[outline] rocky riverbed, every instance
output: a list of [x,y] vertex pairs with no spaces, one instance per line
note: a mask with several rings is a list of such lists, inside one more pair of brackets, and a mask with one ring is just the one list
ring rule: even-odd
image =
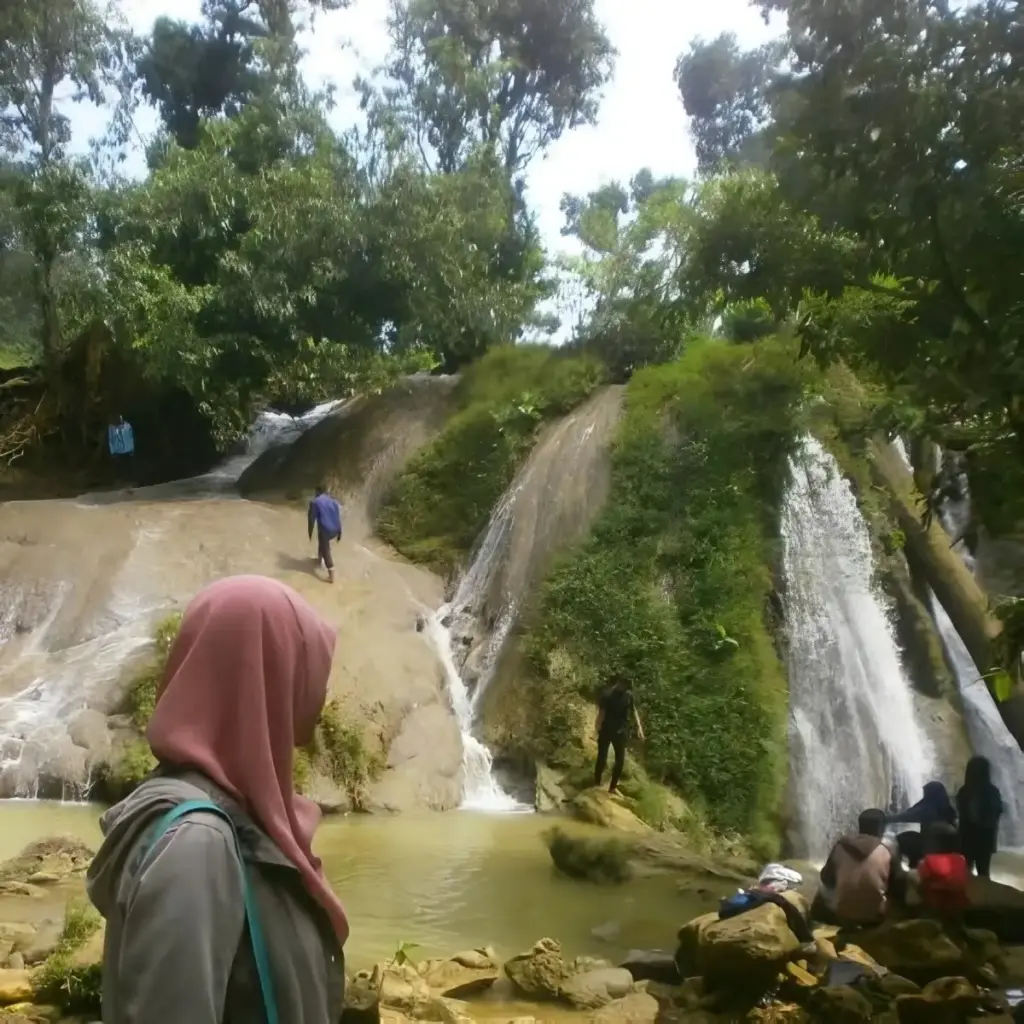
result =
[[[812,931],[813,941],[801,942],[783,910],[770,904],[725,921],[709,912],[683,924],[664,950],[635,951],[619,963],[587,956],[569,958],[554,938],[541,938],[530,949],[504,960],[491,948],[459,950],[446,957],[421,957],[412,943],[403,944],[390,957],[349,977],[342,1022],[352,1024],[368,1021],[533,1024],[563,1021],[591,1021],[603,1024],[652,1024],[677,1021],[723,1024],[735,1021],[838,1024],[869,1020],[897,1024],[1014,1020],[1005,991],[1022,980],[1020,941],[1024,940],[1024,892],[994,883],[977,882],[964,923],[954,926],[915,916],[850,933],[811,922],[806,894],[788,893],[786,898]],[[83,900],[82,878],[93,853],[88,846],[69,837],[38,840],[0,867],[0,1021],[87,1023],[98,1019],[103,923]],[[847,983],[836,984],[837,973],[847,973]]]

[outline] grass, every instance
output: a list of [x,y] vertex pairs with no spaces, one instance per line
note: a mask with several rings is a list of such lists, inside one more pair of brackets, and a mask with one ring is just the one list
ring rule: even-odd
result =
[[631,848],[629,842],[616,838],[572,837],[560,827],[556,827],[545,833],[545,841],[555,866],[562,873],[570,877],[605,885],[620,884],[630,879],[633,873],[630,860]]
[[[526,730],[530,752],[556,765],[578,764],[593,700],[611,675],[622,672],[632,678],[648,738],[641,759],[650,780],[681,791],[693,816],[717,834],[742,834],[761,852],[775,852],[786,771],[787,686],[776,648],[772,602],[778,547],[778,514],[808,373],[788,343],[774,340],[751,345],[698,342],[677,362],[643,370],[631,379],[613,458],[613,487],[607,506],[584,543],[561,559],[543,585],[524,640],[529,670],[521,698],[533,716]],[[636,799],[641,816],[656,821],[666,813],[655,791]]]
[[72,903],[67,907],[62,931],[55,950],[32,975],[32,984],[36,1003],[56,1006],[65,1012],[94,1014],[100,1011],[102,981],[100,964],[75,964],[74,956],[100,928],[101,920],[99,914],[88,904]]
[[460,567],[485,526],[494,507],[533,445],[539,427],[547,420],[564,414],[585,400],[604,379],[602,364],[590,357],[567,354],[542,345],[514,345],[496,347],[464,371],[458,390],[459,411],[451,418],[438,438],[409,462],[377,516],[378,533],[405,556],[446,575]]

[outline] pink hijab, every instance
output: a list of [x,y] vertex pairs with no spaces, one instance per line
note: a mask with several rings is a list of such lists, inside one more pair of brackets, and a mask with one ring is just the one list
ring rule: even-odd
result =
[[243,805],[297,869],[308,892],[326,910],[342,945],[350,930],[343,906],[330,887],[310,844],[321,815],[315,803],[295,794],[292,777],[295,748],[311,742],[324,701],[337,635],[302,597],[283,583],[262,576],[237,576],[219,580],[200,591],[186,609],[179,634],[173,643],[147,735],[153,751],[159,760],[198,769]]

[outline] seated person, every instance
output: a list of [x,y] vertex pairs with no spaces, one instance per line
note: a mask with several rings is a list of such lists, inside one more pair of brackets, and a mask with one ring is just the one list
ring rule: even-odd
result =
[[925,907],[941,916],[956,917],[969,906],[968,887],[970,874],[966,858],[961,851],[960,837],[956,829],[943,821],[932,825],[923,834],[925,852],[917,868],[920,895]]
[[859,815],[858,833],[841,837],[833,848],[820,874],[821,887],[816,902],[819,912],[811,911],[818,918],[822,905],[839,924],[875,924],[886,915],[891,903],[902,903],[905,893],[905,878],[898,853],[890,842],[883,838],[886,825],[886,814],[878,809],[869,809]]
[[913,869],[917,867],[924,853],[923,834],[932,824],[943,823],[956,827],[957,821],[957,814],[946,788],[940,781],[930,781],[923,788],[922,798],[908,809],[888,818],[889,824],[908,823],[921,825],[921,832],[907,831],[898,834],[897,841],[901,856],[906,857],[909,867]]

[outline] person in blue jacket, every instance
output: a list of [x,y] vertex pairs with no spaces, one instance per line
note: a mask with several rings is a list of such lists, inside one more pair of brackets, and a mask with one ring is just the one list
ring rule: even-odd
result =
[[342,538],[342,518],[340,504],[328,494],[323,485],[317,487],[315,496],[309,505],[308,522],[309,539],[313,538],[314,526],[317,530],[318,542],[318,561],[327,568],[329,582],[334,583],[334,562],[331,550],[331,542]]

